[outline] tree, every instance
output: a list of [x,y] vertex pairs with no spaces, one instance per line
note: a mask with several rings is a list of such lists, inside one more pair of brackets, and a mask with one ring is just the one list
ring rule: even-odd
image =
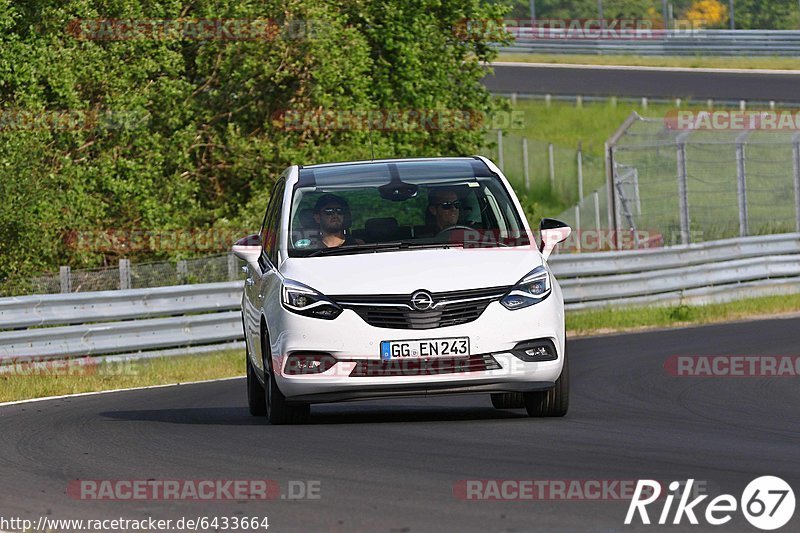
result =
[[[500,106],[480,83],[484,63],[496,56],[488,35],[460,36],[455,29],[462,20],[503,17],[504,9],[475,0],[165,0],[33,0],[24,3],[0,0],[0,278],[23,278],[58,265],[95,266],[124,255],[135,260],[178,257],[187,253],[176,249],[138,255],[125,249],[111,250],[75,246],[74,234],[126,230],[168,232],[202,228],[232,228],[244,232],[259,225],[271,185],[286,165],[367,157],[370,133],[362,128],[332,129],[312,125],[290,129],[278,119],[287,111],[301,112],[389,110],[459,110],[488,117]],[[485,140],[480,123],[475,129],[374,131],[375,155],[463,155],[477,152]],[[122,27],[97,20],[229,20],[261,23],[265,31],[253,40],[201,39],[196,25],[180,26],[180,38],[166,38],[151,28],[144,38],[110,39]],[[64,116],[78,116],[74,124],[65,124]]]

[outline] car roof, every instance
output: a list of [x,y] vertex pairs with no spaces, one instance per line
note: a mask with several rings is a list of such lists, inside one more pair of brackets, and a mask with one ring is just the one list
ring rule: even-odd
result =
[[416,162],[435,161],[463,161],[480,159],[476,156],[468,157],[444,156],[442,157],[430,157],[408,158],[392,158],[352,161],[334,162],[299,166],[300,169],[311,169],[326,168],[350,165],[358,165],[380,163]]

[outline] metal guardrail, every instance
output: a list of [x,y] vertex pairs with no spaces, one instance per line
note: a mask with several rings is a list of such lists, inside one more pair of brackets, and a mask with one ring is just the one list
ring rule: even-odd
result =
[[0,361],[5,358],[52,358],[76,356],[93,356],[107,354],[229,342],[243,338],[241,314],[238,310],[226,312],[163,318],[33,329],[0,333]]
[[609,55],[619,54],[678,56],[682,55],[779,56],[794,56],[800,54],[800,30],[676,30],[672,31],[654,30],[631,30],[610,32],[607,38],[596,39],[577,37],[575,32],[562,32],[558,30],[546,30],[532,38],[530,28],[510,28],[517,37],[514,45],[500,48],[503,52]]
[[[241,311],[241,282],[222,283],[91,293],[36,296],[0,299],[0,362],[13,358],[42,359],[140,352],[184,347],[203,347],[242,340]],[[551,256],[550,265],[560,281],[568,311],[594,307],[680,303],[703,303],[772,294],[800,293],[800,233],[734,239],[661,249]]]
[[743,238],[736,238],[663,248],[640,250],[635,253],[613,253],[603,252],[557,255],[551,257],[549,264],[559,279],[633,273],[692,266],[741,259],[790,254],[800,254],[800,234],[778,234]]
[[237,310],[240,306],[243,281],[173,286],[144,289],[116,290],[81,293],[24,296],[0,299],[0,330],[41,326],[79,324],[149,318],[216,311]]

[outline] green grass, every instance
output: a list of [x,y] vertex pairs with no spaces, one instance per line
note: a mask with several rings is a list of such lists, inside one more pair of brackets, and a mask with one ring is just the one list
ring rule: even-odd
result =
[[569,337],[582,336],[604,333],[633,331],[651,328],[665,328],[735,321],[743,319],[800,312],[800,294],[792,294],[739,300],[734,302],[713,304],[701,306],[677,305],[661,307],[643,307],[616,309],[607,308],[598,310],[566,313],[566,325]]
[[[24,366],[20,375],[0,374],[0,402],[88,392],[180,383],[239,376],[244,375],[244,352],[239,349],[208,354],[160,358],[117,364],[108,364],[81,370],[76,366],[66,370],[35,373]],[[566,313],[567,336],[572,338],[589,335],[725,322],[800,312],[800,294],[739,300],[735,302],[700,306],[676,306],[593,310]]]
[[244,350],[229,350],[207,354],[157,358],[121,363],[102,363],[97,366],[91,365],[83,367],[76,364],[65,368],[55,368],[52,363],[42,368],[21,364],[17,366],[17,374],[0,374],[0,402],[88,392],[170,384],[238,376],[244,374]]
[[618,65],[664,67],[701,68],[765,69],[794,70],[800,69],[800,64],[795,57],[728,57],[706,56],[680,57],[676,56],[658,57],[627,55],[568,55],[546,54],[506,53],[501,53],[496,61],[562,64]]

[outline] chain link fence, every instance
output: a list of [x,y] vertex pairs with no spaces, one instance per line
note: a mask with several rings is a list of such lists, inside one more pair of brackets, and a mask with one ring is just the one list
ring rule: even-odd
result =
[[665,235],[665,244],[679,244],[754,235],[800,232],[800,170],[799,164],[800,142],[797,132],[738,129],[703,130],[674,128],[663,120],[641,118],[637,116],[609,148],[614,187],[614,208],[610,218],[617,228],[658,231]]
[[27,280],[0,283],[0,296],[18,296],[32,294],[47,294],[89,292],[111,290],[146,288],[190,284],[232,281],[242,278],[241,267],[244,263],[232,254],[218,254],[201,258],[136,264],[124,259],[115,267],[84,269],[72,269],[68,267],[61,267],[59,273],[31,278]]
[[593,157],[583,152],[580,147],[568,147],[531,139],[512,131],[494,130],[488,139],[492,143],[486,155],[499,166],[518,194],[532,193],[535,198],[546,198],[552,203],[570,204],[576,202],[582,197],[582,193],[600,187],[605,182],[603,158]]

